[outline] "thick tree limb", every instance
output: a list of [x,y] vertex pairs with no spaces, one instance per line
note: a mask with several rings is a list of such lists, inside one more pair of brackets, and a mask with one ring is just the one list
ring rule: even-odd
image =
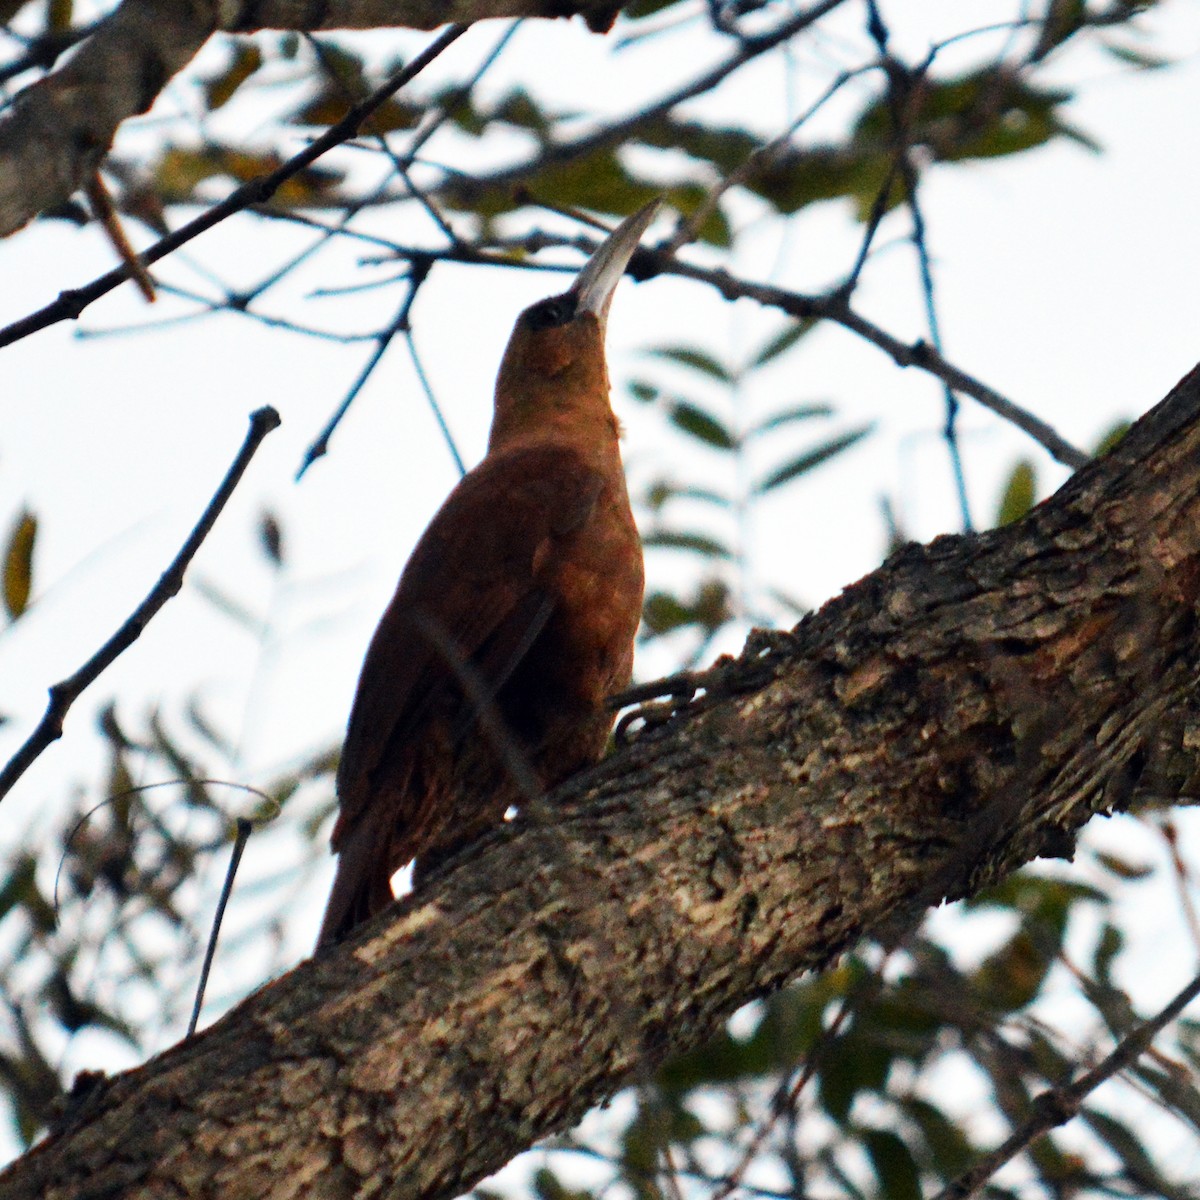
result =
[[390,27],[429,29],[448,23],[465,24],[492,17],[555,17],[582,14],[594,29],[608,29],[620,7],[619,0],[322,0],[318,3],[283,0],[125,0],[99,24],[64,66],[23,91],[0,126],[0,237],[11,234],[41,212],[63,204],[100,165],[122,121],[147,110],[168,81],[191,60],[214,31],[245,32],[269,28],[312,31]]
[[564,1127],[669,1053],[697,1044],[739,1005],[827,962],[860,937],[911,926],[929,904],[975,890],[1038,855],[1066,855],[1089,817],[1145,798],[1190,799],[1199,769],[1200,368],[1104,459],[1087,467],[1022,523],[1001,531],[908,547],[789,634],[759,636],[743,656],[707,673],[703,697],[558,795],[553,825],[535,817],[506,828],[343,946],[263,989],[206,1032],[134,1071],[81,1093],[61,1128],[0,1178],[5,1200],[81,1197],[452,1197],[540,1137]]

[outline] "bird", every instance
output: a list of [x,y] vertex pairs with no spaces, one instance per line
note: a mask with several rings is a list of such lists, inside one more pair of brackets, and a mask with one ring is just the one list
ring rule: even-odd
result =
[[611,408],[604,336],[615,287],[661,205],[656,199],[620,223],[592,254],[567,291],[534,304],[520,313],[504,352],[496,380],[493,418],[485,457],[454,488],[417,543],[369,645],[359,677],[336,778],[338,815],[330,838],[338,865],[316,947],[335,944],[394,901],[390,877],[410,860],[417,889],[453,856],[603,754],[614,721],[607,699],[629,685],[644,588],[642,547],[630,506],[619,446],[620,427]]

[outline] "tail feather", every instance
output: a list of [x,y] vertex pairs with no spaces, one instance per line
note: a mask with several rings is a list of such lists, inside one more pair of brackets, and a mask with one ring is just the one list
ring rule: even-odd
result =
[[316,946],[318,950],[341,941],[355,928],[384,909],[394,900],[387,868],[390,857],[380,843],[380,832],[368,814],[342,836],[338,848],[338,866]]

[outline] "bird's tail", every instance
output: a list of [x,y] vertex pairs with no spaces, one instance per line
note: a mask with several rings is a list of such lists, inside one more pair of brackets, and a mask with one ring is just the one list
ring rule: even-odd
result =
[[371,820],[363,818],[341,838],[338,848],[338,867],[317,942],[317,949],[340,942],[356,927],[388,906],[393,900],[388,865],[390,858],[380,840],[380,832]]

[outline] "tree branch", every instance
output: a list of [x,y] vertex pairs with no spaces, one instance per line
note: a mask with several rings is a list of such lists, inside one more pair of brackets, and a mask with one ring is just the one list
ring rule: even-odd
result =
[[975,891],[1037,856],[1067,855],[1090,816],[1154,798],[1192,796],[1200,768],[1200,369],[1194,371],[1106,457],[1088,466],[1022,522],[998,531],[909,546],[788,634],[756,635],[742,656],[692,678],[705,688],[697,700],[552,797],[553,825],[536,814],[499,830],[345,944],[259,991],[210,1029],[124,1076],[75,1088],[73,1108],[47,1139],[0,1177],[5,1200],[59,1200],[86,1195],[285,1198],[388,1194],[426,1200],[457,1195],[537,1139],[563,1128],[668,1055],[700,1043],[737,1007],[830,960],[864,935],[886,936],[917,921],[927,905]]
[[1138,1024],[1103,1061],[1070,1084],[1048,1090],[1035,1097],[1028,1118],[1001,1144],[950,1185],[934,1196],[931,1200],[969,1200],[979,1192],[999,1169],[1039,1138],[1074,1117],[1089,1094],[1120,1071],[1130,1066],[1152,1046],[1154,1038],[1200,995],[1200,976],[1196,976],[1156,1015]]
[[[158,241],[139,257],[145,265],[157,261],[236,212],[268,200],[280,186],[333,147],[355,136],[362,125],[372,113],[422,71],[451,44],[465,33],[466,26],[450,26],[421,52],[361,102],[353,106],[321,136],[274,171],[254,178],[236,189],[222,201]],[[75,319],[92,302],[116,288],[129,277],[129,268],[122,266],[99,277],[85,287],[62,292],[55,301],[34,313],[0,330],[0,348],[65,319]],[[0,175],[4,168],[0,160]]]
[[269,28],[315,31],[390,26],[430,29],[449,23],[464,25],[488,18],[585,16],[592,29],[607,30],[619,9],[619,0],[326,0],[318,5],[281,0],[123,0],[107,19],[99,22],[68,63],[23,91],[0,126],[0,237],[13,233],[42,211],[62,205],[100,165],[124,119],[148,110],[170,79],[190,61],[214,31],[245,32]]
[[148,594],[114,634],[73,675],[51,686],[48,706],[39,724],[0,772],[0,801],[43,751],[62,735],[64,720],[71,706],[81,693],[128,648],[138,639],[150,621],[182,587],[186,570],[228,501],[265,436],[280,425],[280,417],[274,408],[266,406],[252,413],[247,435],[236,457],[183,546]]
[[[1089,456],[1062,437],[1053,427],[993,388],[945,359],[940,352],[926,342],[905,343],[852,309],[843,295],[807,295],[774,285],[739,278],[722,269],[702,268],[665,255],[657,265],[662,272],[708,283],[726,299],[750,298],[765,306],[776,308],[798,319],[821,318],[835,322],[878,347],[900,367],[918,366],[943,382],[953,391],[968,395],[1037,441],[1058,461],[1076,470],[1089,462]],[[641,247],[637,255],[644,263],[656,260],[654,247]]]

